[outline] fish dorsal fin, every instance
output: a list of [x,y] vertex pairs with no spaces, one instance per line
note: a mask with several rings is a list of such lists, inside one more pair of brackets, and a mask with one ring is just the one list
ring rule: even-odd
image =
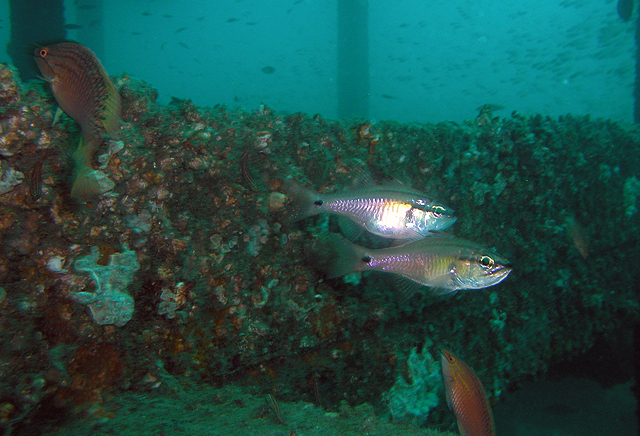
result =
[[387,180],[383,182],[379,185],[379,189],[387,191],[398,192],[409,194],[419,195],[421,197],[425,197],[426,195],[425,193],[415,189],[397,179]]
[[111,86],[107,87],[103,101],[101,105],[100,127],[102,128],[107,135],[113,136],[118,132],[121,122],[121,99],[119,94],[114,85],[110,81]]
[[360,166],[353,170],[353,176],[351,180],[352,187],[357,189],[372,188],[376,186],[375,182],[371,175],[370,171],[364,166]]
[[389,243],[389,247],[396,247],[408,244],[409,243],[416,242],[424,238],[425,236],[417,232],[410,229],[406,229],[402,233],[403,239],[391,239]]
[[358,189],[370,189],[378,191],[387,191],[418,195],[423,198],[426,194],[425,193],[415,189],[397,179],[386,180],[378,183],[374,180],[368,168],[361,166],[353,169],[354,177],[351,179],[352,187]]
[[448,233],[434,232],[430,236],[422,238],[418,241],[416,241],[412,247],[417,250],[428,250],[429,253],[436,255],[451,255],[458,256],[463,254],[468,256],[474,252],[484,251],[484,249],[476,243],[458,238]]

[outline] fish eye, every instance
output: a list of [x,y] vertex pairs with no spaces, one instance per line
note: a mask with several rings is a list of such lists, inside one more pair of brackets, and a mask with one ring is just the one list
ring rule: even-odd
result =
[[361,259],[361,261],[367,264],[369,264],[371,261],[372,260],[370,256],[363,256]]
[[437,218],[439,218],[445,215],[446,214],[446,210],[444,207],[440,206],[433,206],[431,211],[433,215]]
[[318,206],[322,206],[324,202],[323,201],[322,199],[317,199],[319,200],[314,201],[314,205]]
[[480,265],[485,268],[489,268],[492,267],[495,263],[495,262],[491,257],[487,256],[481,256],[479,260]]
[[46,49],[41,49],[39,52],[40,57],[44,57],[43,58],[47,56],[48,54],[48,50]]

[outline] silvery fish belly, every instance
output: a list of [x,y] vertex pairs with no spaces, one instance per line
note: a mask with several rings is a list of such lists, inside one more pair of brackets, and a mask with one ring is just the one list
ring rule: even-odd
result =
[[372,233],[386,238],[403,239],[416,239],[429,234],[429,232],[442,230],[452,225],[456,220],[451,209],[425,194],[403,186],[377,186],[335,194],[320,194],[308,189],[287,178],[284,183],[284,188],[292,200],[289,219],[293,221],[321,213],[330,213],[348,218],[361,227]]

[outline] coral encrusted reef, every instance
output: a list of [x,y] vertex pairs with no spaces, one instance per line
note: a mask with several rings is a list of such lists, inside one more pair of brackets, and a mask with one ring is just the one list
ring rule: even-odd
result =
[[[453,430],[454,418],[447,408],[441,388],[419,381],[433,395],[416,396],[417,363],[444,346],[462,357],[477,373],[493,401],[511,385],[545,371],[552,363],[575,356],[638,319],[640,137],[637,131],[612,122],[568,115],[555,120],[541,115],[496,117],[486,111],[468,123],[406,124],[360,120],[338,122],[304,114],[280,114],[264,106],[253,110],[195,107],[189,100],[162,107],[152,86],[125,75],[113,79],[122,98],[123,120],[119,134],[97,151],[103,172],[116,183],[113,191],[83,204],[70,198],[71,152],[78,143],[79,127],[66,116],[52,127],[56,106],[45,82],[18,83],[14,70],[3,64],[0,70],[0,344],[0,425],[16,432],[27,426],[47,428],[88,413],[93,419],[110,420],[109,400],[122,392],[180,392],[180,380],[217,387],[240,386],[257,395],[272,395],[281,402],[306,401],[330,411],[370,403],[380,415],[390,414],[388,401],[402,403],[401,393],[430,400],[417,414],[425,426]],[[496,287],[436,297],[420,291],[408,302],[400,298],[390,277],[379,273],[359,273],[337,279],[326,279],[312,250],[318,235],[340,228],[332,217],[320,216],[289,224],[282,180],[288,176],[321,193],[350,188],[353,171],[365,165],[376,179],[395,178],[442,201],[457,211],[453,234],[491,247],[514,264],[511,275]],[[86,306],[107,293],[132,300],[134,312],[101,320]],[[128,276],[100,284],[94,275],[122,259],[125,255]],[[405,419],[396,407],[393,419]]]
[[109,255],[110,259],[108,265],[101,265],[96,262],[100,257],[99,248],[94,246],[90,255],[76,260],[74,266],[76,270],[90,273],[96,284],[96,292],[76,292],[69,295],[72,299],[89,307],[95,322],[101,325],[113,324],[119,327],[124,326],[132,317],[134,310],[134,301],[127,289],[128,285],[132,282],[135,272],[139,269],[139,265],[136,253],[125,248],[122,253]]

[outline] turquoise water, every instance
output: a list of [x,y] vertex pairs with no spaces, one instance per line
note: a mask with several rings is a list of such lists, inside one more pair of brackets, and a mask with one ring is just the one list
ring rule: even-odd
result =
[[[567,113],[585,114],[631,122],[634,73],[634,22],[623,22],[616,13],[616,1],[569,0],[560,2],[521,1],[517,2],[493,1],[479,3],[470,1],[402,1],[392,4],[370,1],[368,6],[370,94],[370,118],[414,122],[461,121],[475,116],[477,107],[487,103],[504,106],[503,116],[514,111],[558,116]],[[186,1],[178,8],[171,2],[139,0],[122,6],[119,2],[104,2],[101,17],[92,17],[93,10],[81,9],[82,1],[65,3],[68,22],[83,27],[68,30],[68,37],[99,50],[105,66],[113,74],[125,72],[150,82],[160,91],[160,102],[169,103],[170,97],[191,98],[197,105],[212,106],[219,104],[252,109],[263,103],[283,111],[315,113],[336,118],[337,24],[335,0],[286,1],[280,4],[247,0],[228,2]],[[0,24],[0,41],[9,41],[9,27],[6,18]],[[3,17],[8,17],[7,3],[2,3]],[[263,73],[265,67],[275,68],[272,74]],[[8,61],[7,55],[0,54],[0,61]]]
[[[4,434],[456,434],[455,417],[446,406],[438,350],[451,349],[476,372],[494,409],[497,435],[544,435],[638,434],[633,388],[637,372],[638,276],[640,213],[640,135],[633,124],[634,22],[620,19],[615,1],[518,2],[396,2],[393,6],[355,1],[350,17],[338,17],[339,5],[332,1],[298,0],[277,4],[250,1],[169,3],[154,1],[102,4],[90,0],[64,3],[67,36],[95,50],[123,99],[120,132],[103,140],[91,160],[94,170],[113,182],[114,189],[82,201],[69,196],[74,164],[69,159],[79,140],[79,126],[66,115],[54,124],[55,104],[49,85],[39,80],[21,81],[14,67],[0,66],[0,427]],[[384,189],[415,189],[454,210],[457,221],[447,232],[505,258],[513,272],[499,285],[442,296],[423,288],[412,294],[390,274],[366,270],[376,253],[356,258],[358,272],[328,279],[326,263],[343,257],[326,244],[329,232],[357,238],[335,215],[325,214],[290,223],[291,206],[283,180],[288,177],[321,194],[350,195],[364,172]],[[364,76],[344,74],[345,51],[367,48],[364,67],[351,69]],[[375,250],[398,244],[365,232],[353,242]],[[0,5],[0,40],[9,41],[8,3]],[[364,30],[366,37],[347,45],[337,36]],[[0,61],[19,64],[2,51]],[[473,258],[464,250],[455,260]]]

